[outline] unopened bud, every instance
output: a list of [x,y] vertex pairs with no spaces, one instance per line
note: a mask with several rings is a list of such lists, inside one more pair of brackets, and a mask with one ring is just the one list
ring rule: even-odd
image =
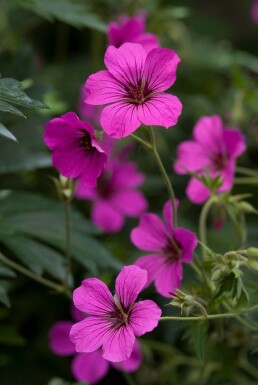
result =
[[258,248],[251,247],[252,248],[248,248],[246,251],[246,255],[249,257],[258,257]]
[[253,259],[249,259],[247,262],[247,266],[256,271],[258,271],[258,260]]

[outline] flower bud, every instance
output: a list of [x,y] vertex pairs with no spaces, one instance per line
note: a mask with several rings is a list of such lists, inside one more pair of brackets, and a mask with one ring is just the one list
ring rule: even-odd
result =
[[258,248],[251,247],[246,250],[246,255],[249,257],[258,257]]

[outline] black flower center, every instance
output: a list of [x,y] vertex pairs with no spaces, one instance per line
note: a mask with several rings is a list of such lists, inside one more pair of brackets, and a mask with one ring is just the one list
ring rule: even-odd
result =
[[90,134],[87,131],[83,130],[82,131],[82,135],[79,140],[79,145],[84,151],[89,152],[93,150],[95,148],[93,148]]
[[120,328],[120,327],[128,325],[128,324],[130,320],[130,315],[131,311],[134,306],[134,303],[129,306],[128,308],[124,308],[124,307],[120,302],[116,294],[114,296],[114,306],[113,310],[109,313],[109,319],[112,323],[114,328]]

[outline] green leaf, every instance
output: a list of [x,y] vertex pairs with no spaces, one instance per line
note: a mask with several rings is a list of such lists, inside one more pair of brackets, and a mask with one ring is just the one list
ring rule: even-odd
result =
[[47,151],[42,138],[43,136],[43,126],[46,120],[42,117],[35,118],[31,118],[25,121],[20,121],[9,127],[14,135],[19,141],[19,145],[11,141],[8,141],[0,136],[0,146],[1,150],[0,155],[0,175],[15,172],[27,170],[32,170],[40,168],[48,167],[52,164],[50,155]]
[[36,0],[24,1],[24,0],[19,3],[27,9],[48,20],[49,21],[59,20],[78,28],[87,27],[98,30],[102,32],[106,32],[106,27],[105,23],[101,21],[97,15],[89,11],[89,10],[86,4],[78,1],[60,0],[43,0]]
[[204,359],[205,350],[208,337],[208,334],[209,324],[208,320],[203,320],[199,322],[195,321],[191,323],[187,329],[186,333],[186,337],[192,345],[197,356],[202,362]]
[[7,293],[7,289],[5,283],[2,281],[0,281],[0,302],[4,304],[5,306],[9,307],[11,306],[9,298]]
[[18,116],[23,117],[25,118],[26,116],[19,110],[13,106],[8,103],[4,102],[0,100],[0,111],[11,113]]
[[[40,275],[44,270],[57,276],[62,273],[62,269],[59,254],[55,251],[58,250],[64,254],[65,250],[65,228],[63,206],[61,202],[56,202],[36,194],[13,192],[1,200],[0,209],[0,238],[2,243],[7,247],[21,260],[34,271]],[[99,234],[99,232],[91,223],[71,206],[71,249],[72,257],[85,267],[95,274],[99,273],[99,268],[105,268],[119,269],[121,266],[120,262],[110,253],[108,249],[90,235]],[[55,263],[55,268],[51,273],[51,257]]]
[[16,273],[10,268],[6,266],[5,265],[0,263],[0,277],[12,278],[16,277]]
[[[15,79],[9,78],[2,78],[0,81],[0,101],[2,101],[2,105],[0,103],[0,111],[2,107],[2,111],[7,112],[15,113],[17,115],[18,110],[14,111],[12,104],[18,105],[26,108],[35,109],[44,109],[48,108],[47,105],[39,101],[34,100],[29,97],[21,88],[21,83]],[[21,112],[21,116],[25,116],[22,114]]]
[[47,246],[39,242],[28,237],[22,236],[5,236],[1,238],[1,231],[0,234],[0,238],[1,242],[13,252],[16,256],[19,259],[34,272],[38,275],[42,275],[44,271],[45,271],[55,278],[62,280],[65,276],[65,271],[64,260],[60,254],[54,250]]
[[2,124],[0,122],[0,136],[6,137],[7,138],[13,141],[17,142],[17,140],[15,136]]

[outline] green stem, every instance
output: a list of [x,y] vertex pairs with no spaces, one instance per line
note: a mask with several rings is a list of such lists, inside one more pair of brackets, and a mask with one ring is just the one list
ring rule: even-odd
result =
[[258,304],[255,305],[249,308],[244,309],[238,312],[230,313],[210,314],[205,315],[207,316],[196,316],[186,317],[180,316],[182,317],[173,316],[169,316],[161,317],[160,320],[173,320],[188,321],[192,321],[210,319],[226,318],[237,317],[241,314],[253,311],[258,309]]
[[258,175],[254,176],[246,177],[239,177],[235,178],[234,183],[235,184],[251,184],[258,185]]
[[71,273],[71,232],[70,215],[70,211],[69,202],[71,202],[67,199],[65,199],[64,203],[65,223],[65,247],[66,267],[66,271],[65,282],[66,286],[69,286],[70,277]]
[[[199,228],[199,238],[201,242],[205,245],[207,245],[206,230],[206,224],[209,211],[215,201],[215,197],[212,196],[209,200],[207,200],[203,207],[200,215]],[[205,251],[204,247],[202,247],[202,252],[204,258],[205,256]]]
[[145,147],[146,149],[151,150],[153,149],[151,144],[146,141],[138,136],[134,134],[131,134],[131,137],[135,140],[137,141]]
[[236,167],[236,172],[241,174],[250,176],[254,176],[258,177],[258,171],[253,170],[248,168],[242,167]]
[[6,265],[19,272],[39,283],[56,291],[60,293],[66,293],[70,298],[70,296],[65,287],[61,285],[55,283],[47,279],[37,275],[31,271],[15,262],[10,260],[1,253],[0,254],[0,261]]
[[150,125],[150,131],[152,147],[153,154],[160,171],[162,175],[168,191],[171,200],[173,213],[173,223],[174,227],[177,227],[177,212],[175,196],[173,188],[167,173],[164,167],[161,159],[157,150],[156,140],[154,128]]
[[255,367],[250,364],[246,357],[241,357],[239,361],[239,363],[240,367],[246,371],[249,374],[256,379],[258,379],[258,371]]

